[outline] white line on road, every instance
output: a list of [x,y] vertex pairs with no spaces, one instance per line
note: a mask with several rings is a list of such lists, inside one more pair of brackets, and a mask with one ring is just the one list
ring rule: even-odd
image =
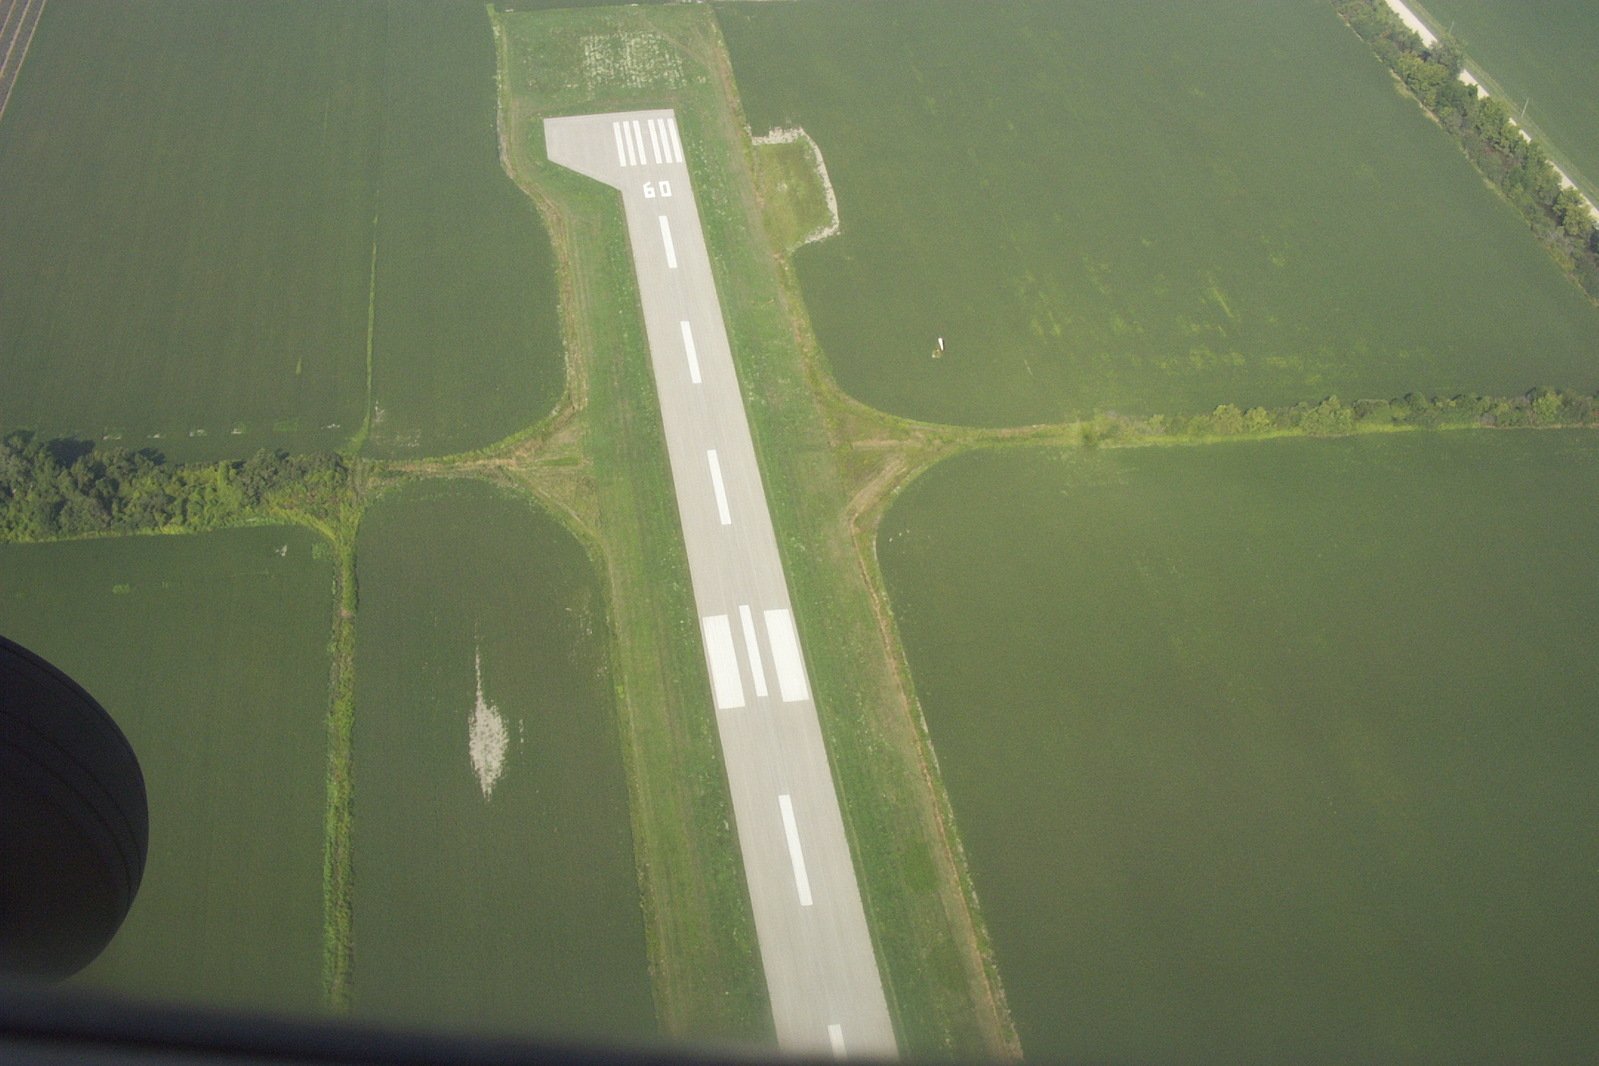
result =
[[618,162],[619,166],[624,167],[628,166],[623,140],[620,122],[613,122],[612,127],[615,144],[618,156]]
[[843,1058],[846,1054],[846,1049],[843,1037],[842,1026],[838,1024],[829,1024],[827,1028],[832,1052],[835,1058]]
[[733,524],[732,522],[717,452],[712,449],[707,451],[707,455],[720,523],[725,526]]
[[651,118],[647,123],[655,164],[662,164],[661,142],[657,127],[657,120]]
[[661,214],[659,221],[664,244],[668,267],[674,269],[678,267],[677,259],[667,216]]
[[675,115],[671,115],[665,120],[676,162],[681,163],[685,161],[675,121]]
[[782,794],[778,798],[793,869],[800,905],[808,908],[813,902],[791,799],[788,794]]
[[751,663],[751,669],[755,693],[758,698],[765,698],[768,694],[762,659],[757,640],[757,635],[751,608],[747,605],[740,605],[739,611],[746,651]]
[[808,689],[804,666],[791,613],[788,609],[764,610],[764,617],[782,699],[786,702],[798,702],[808,698]]
[[683,320],[680,324],[683,341],[689,367],[691,382],[695,384],[701,384],[701,377],[696,348],[689,321]]
[[715,702],[718,710],[738,709],[746,706],[729,619],[727,615],[716,615],[702,618],[703,637],[711,673]]

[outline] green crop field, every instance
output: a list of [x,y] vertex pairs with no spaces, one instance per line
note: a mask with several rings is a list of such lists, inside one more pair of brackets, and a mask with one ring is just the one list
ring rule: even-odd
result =
[[1026,1052],[1065,1061],[1304,1062],[1589,1061],[1599,1054],[1592,991],[1599,979],[1595,890],[1599,666],[1591,642],[1599,622],[1599,442],[1588,432],[1429,434],[1112,452],[990,452],[950,462],[911,487],[885,518],[877,543]]
[[1510,0],[1427,0],[1411,6],[1436,26],[1452,33],[1463,43],[1470,64],[1479,65],[1505,90],[1513,115],[1524,116],[1575,180],[1583,184],[1592,198],[1599,199],[1599,96],[1590,87],[1595,55],[1599,55],[1599,8],[1582,0],[1545,0],[1537,4],[1515,3]]
[[133,996],[284,1011],[312,1011],[321,1003],[323,814],[328,676],[327,639],[332,599],[332,568],[316,538],[298,529],[262,528],[184,537],[140,537],[43,545],[0,545],[0,632],[45,656],[75,677],[103,704],[131,741],[144,772],[150,807],[149,857],[139,895],[117,938],[74,984]]
[[[988,425],[1047,421],[1107,408],[1133,413],[1208,409],[1221,401],[1268,405],[1338,393],[1348,398],[1420,391],[1514,393],[1538,383],[1599,384],[1599,315],[1527,234],[1524,222],[1479,179],[1450,138],[1398,92],[1380,64],[1325,3],[1070,4],[1042,1],[981,4],[733,4],[717,7],[752,130],[799,123],[820,143],[838,195],[843,234],[799,252],[795,263],[818,338],[842,386],[862,400],[901,415]],[[948,351],[931,358],[940,335]]]
[[353,1004],[358,1013],[391,1021],[615,1041],[643,1038],[653,1031],[653,1013],[599,582],[576,541],[550,518],[482,483],[454,481],[419,485],[378,503],[368,515],[359,538],[360,624],[357,645],[356,792]]
[[265,443],[299,449],[336,447],[357,438],[372,401],[374,446],[385,453],[454,450],[491,442],[544,415],[559,394],[562,377],[549,245],[529,205],[499,169],[494,122],[494,46],[482,4],[411,1],[220,4],[186,0],[137,5],[91,0],[53,0],[44,14],[0,130],[0,182],[9,204],[0,225],[0,431],[20,428],[159,448],[178,459],[246,454]]

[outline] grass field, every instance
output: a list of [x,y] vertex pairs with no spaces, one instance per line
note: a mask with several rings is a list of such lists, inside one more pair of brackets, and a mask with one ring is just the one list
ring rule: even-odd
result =
[[652,1034],[653,1014],[600,586],[578,543],[550,518],[480,482],[445,481],[412,487],[375,505],[363,524],[358,546],[361,607],[357,660],[354,1010],[359,1014],[419,1025],[618,1041]]
[[[841,385],[858,398],[899,415],[976,424],[1045,422],[1108,408],[1135,413],[1208,409],[1221,402],[1274,404],[1338,393],[1348,398],[1420,391],[1514,393],[1540,382],[1599,385],[1599,315],[1548,260],[1514,212],[1483,185],[1443,130],[1429,124],[1325,3],[1063,4],[1039,1],[976,5],[732,4],[717,7],[752,128],[802,124],[824,150],[845,223],[840,237],[801,251],[795,263],[817,336]],[[937,336],[946,337],[947,355],[931,358]]]
[[376,403],[371,438],[378,452],[448,451],[485,444],[543,416],[560,394],[562,376],[548,243],[530,209],[499,170],[494,129],[493,47],[482,4],[409,1],[218,4],[187,0],[138,5],[92,0],[54,0],[46,10],[0,130],[0,185],[16,209],[0,214],[0,432],[18,428],[160,448],[176,458],[240,455],[266,444],[304,450],[337,447],[359,437],[371,395]]
[[149,854],[142,887],[127,920],[111,946],[73,983],[132,996],[293,1012],[312,1011],[322,1002],[322,835],[328,619],[332,604],[332,570],[318,540],[300,529],[262,528],[184,537],[143,537],[32,546],[0,545],[0,632],[42,654],[73,675],[105,706],[131,741],[145,776],[150,808]]
[[965,456],[914,483],[885,518],[878,544],[919,691],[961,827],[1026,1052],[1060,1061],[1309,1062],[1583,1061],[1599,1053],[1591,993],[1599,976],[1594,864],[1599,668],[1592,654],[1599,586],[1591,558],[1599,544],[1599,444],[1589,432],[1431,434],[1094,453],[1027,451]]
[[1464,46],[1470,63],[1481,66],[1505,93],[1513,114],[1524,117],[1568,173],[1594,200],[1599,201],[1599,98],[1589,88],[1594,56],[1599,53],[1599,9],[1581,0],[1547,0],[1533,5],[1502,0],[1427,0],[1411,5],[1442,30],[1451,30]]

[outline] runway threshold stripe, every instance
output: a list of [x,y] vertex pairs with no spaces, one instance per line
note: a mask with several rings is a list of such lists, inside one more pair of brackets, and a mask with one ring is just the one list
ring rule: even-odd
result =
[[813,903],[812,896],[791,799],[788,794],[781,794],[778,799],[800,903],[801,907],[810,907]]
[[837,1058],[843,1058],[847,1054],[841,1024],[828,1024],[828,1034],[833,1056]]
[[637,120],[633,120],[628,124],[637,148],[637,152],[640,165],[645,165],[648,163],[644,139]]
[[684,162],[684,157],[675,120],[675,115],[671,115],[665,121],[671,144],[675,162],[680,163]]
[[689,368],[691,382],[695,384],[701,384],[701,375],[696,348],[690,324],[687,320],[680,322],[682,337]]
[[765,698],[769,695],[752,612],[748,605],[740,605],[739,610],[741,624],[747,655],[750,661],[753,685],[757,698]]
[[662,163],[661,141],[657,129],[657,120],[651,118],[648,122],[648,128],[654,160],[656,164]]
[[764,611],[764,618],[782,700],[786,702],[798,702],[809,698],[805,670],[791,613],[786,609]]
[[713,449],[708,451],[707,455],[718,514],[721,524],[725,526],[732,524],[730,512],[717,452]]
[[659,220],[668,267],[676,270],[678,264],[667,215],[660,215]]
[[714,701],[718,710],[738,709],[745,706],[745,699],[739,674],[738,663],[728,615],[716,615],[702,618],[702,633],[713,686]]
[[635,155],[635,151],[631,133],[626,122],[622,122],[621,124],[627,157],[627,166],[636,166],[638,161]]
[[615,144],[618,156],[618,162],[619,166],[624,167],[628,166],[623,140],[620,122],[613,122],[612,127]]

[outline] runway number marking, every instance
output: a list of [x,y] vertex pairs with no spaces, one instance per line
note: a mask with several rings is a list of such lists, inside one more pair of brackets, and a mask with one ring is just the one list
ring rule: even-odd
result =
[[782,700],[786,702],[798,702],[809,698],[805,670],[791,613],[788,609],[764,610],[764,618]]
[[718,710],[740,709],[746,705],[730,623],[727,614],[703,617],[702,624],[703,638],[712,679],[714,699]]
[[642,187],[643,194],[646,199],[654,199],[658,195],[662,198],[670,198],[672,194],[670,182],[666,180],[661,180],[657,182],[645,182]]
[[707,456],[720,523],[725,526],[732,524],[730,512],[717,452],[712,449],[707,451]]
[[659,220],[667,262],[669,268],[676,269],[678,265],[668,219],[666,215],[660,215]]
[[812,896],[791,799],[788,794],[781,794],[778,799],[799,898],[799,902],[802,907],[811,907],[813,902]]
[[765,698],[768,694],[763,662],[758,644],[756,629],[751,608],[747,605],[740,605],[739,612],[746,651],[751,664],[751,670],[755,693],[758,698]]
[[841,1024],[829,1024],[827,1028],[832,1052],[835,1058],[842,1058],[846,1056],[846,1051]]
[[682,320],[680,325],[683,342],[689,368],[691,382],[695,384],[701,384],[701,375],[696,348],[690,324],[687,320]]

